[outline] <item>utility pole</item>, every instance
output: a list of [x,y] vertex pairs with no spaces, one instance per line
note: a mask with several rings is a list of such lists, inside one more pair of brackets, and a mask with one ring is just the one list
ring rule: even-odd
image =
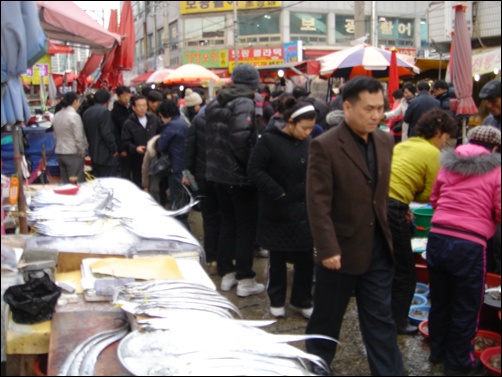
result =
[[364,1],[355,1],[354,4],[354,12],[355,34],[355,38],[353,39],[357,39],[362,37],[366,35],[365,29],[364,10]]
[[170,67],[170,41],[169,34],[170,36],[169,21],[169,2],[165,1],[163,1],[164,19],[163,41],[164,55],[164,67]]
[[233,8],[234,28],[234,55],[235,55],[234,59],[235,63],[235,67],[237,67],[238,63],[238,43],[237,45],[238,39],[238,29],[237,12],[238,1],[233,1]]
[[372,4],[371,11],[371,31],[372,43],[373,47],[378,47],[378,31],[377,27],[378,23],[377,16],[377,6],[376,1],[372,1],[371,4]]
[[148,43],[147,38],[148,40],[147,25],[147,20],[148,14],[149,8],[148,10],[149,5],[146,5],[144,10],[143,31],[143,47],[144,53],[145,67],[145,72],[149,72],[147,61],[148,63]]

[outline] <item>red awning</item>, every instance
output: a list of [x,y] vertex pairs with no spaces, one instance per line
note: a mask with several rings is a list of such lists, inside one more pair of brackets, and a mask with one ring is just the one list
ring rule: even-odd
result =
[[[66,74],[66,80],[68,85],[71,85],[75,79],[76,80],[79,76],[76,74],[71,73],[63,74],[52,73],[52,74],[54,81],[56,87],[59,87],[63,85],[65,76]],[[87,84],[92,82],[92,78],[93,77],[90,76],[86,77]]]
[[303,57],[306,59],[315,59],[326,55],[341,50],[339,49],[333,49],[329,50],[323,49],[305,49],[304,47],[303,52]]
[[61,54],[74,54],[74,50],[70,47],[68,46],[55,43],[53,41],[49,41],[49,45],[48,52],[50,55]]
[[141,84],[145,82],[155,71],[149,71],[136,77],[131,80],[130,83],[131,86],[136,86]]
[[89,46],[93,52],[103,53],[108,51],[116,44],[121,44],[122,38],[119,34],[111,33],[105,29],[82,9],[78,5],[71,1],[36,1],[39,12],[40,24],[48,37],[55,40],[81,44]]

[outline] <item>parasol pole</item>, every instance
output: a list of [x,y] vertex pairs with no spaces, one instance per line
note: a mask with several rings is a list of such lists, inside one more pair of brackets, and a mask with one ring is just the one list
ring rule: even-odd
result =
[[466,144],[467,142],[467,121],[468,115],[463,115],[462,118],[462,144]]
[[15,170],[17,173],[19,181],[18,208],[18,214],[20,230],[20,234],[28,234],[27,218],[26,209],[26,198],[24,192],[24,178],[21,160],[21,145],[22,141],[21,132],[20,122],[16,122],[13,126],[12,130],[13,138],[14,157],[15,165]]

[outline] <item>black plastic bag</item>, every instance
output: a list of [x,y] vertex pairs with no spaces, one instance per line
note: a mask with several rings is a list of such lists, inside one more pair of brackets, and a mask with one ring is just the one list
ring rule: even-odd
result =
[[150,163],[149,171],[149,175],[168,176],[171,172],[172,168],[170,160],[168,154],[163,154],[159,155],[158,152],[152,159]]
[[32,279],[26,283],[21,285],[12,286],[7,289],[4,294],[4,301],[9,305],[13,315],[14,322],[21,324],[32,324],[42,322],[51,319],[54,309],[61,294],[62,289],[55,284],[45,272],[43,277]]
[[403,121],[399,121],[395,123],[392,127],[392,131],[396,133],[398,133],[402,131],[402,129]]

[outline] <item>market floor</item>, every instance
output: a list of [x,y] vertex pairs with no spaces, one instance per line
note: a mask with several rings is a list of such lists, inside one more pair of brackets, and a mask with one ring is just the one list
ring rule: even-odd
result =
[[[334,375],[349,376],[367,376],[371,375],[367,361],[365,348],[360,333],[355,299],[351,299],[345,315],[339,340],[341,344],[337,349],[337,354],[331,366]],[[398,343],[402,353],[405,372],[410,376],[443,376],[443,366],[431,364],[427,361],[429,356],[429,344],[420,333],[413,336],[398,335]],[[262,319],[274,319],[269,312],[269,302],[266,292],[245,298],[238,298],[234,287],[230,292],[220,292],[238,306],[245,319],[255,320]],[[283,334],[304,334],[307,320],[298,314],[290,311],[286,308],[286,318],[278,319],[276,323],[263,329],[272,333]],[[257,275],[257,282],[266,283],[268,258],[256,258],[254,260],[254,270]],[[189,218],[190,225],[194,235],[202,243],[201,213],[191,211]],[[217,287],[219,287],[221,279],[218,275],[209,275]],[[292,282],[292,265],[288,265],[288,282]],[[294,345],[304,350],[304,342],[299,342]],[[478,375],[486,375],[482,373]]]

